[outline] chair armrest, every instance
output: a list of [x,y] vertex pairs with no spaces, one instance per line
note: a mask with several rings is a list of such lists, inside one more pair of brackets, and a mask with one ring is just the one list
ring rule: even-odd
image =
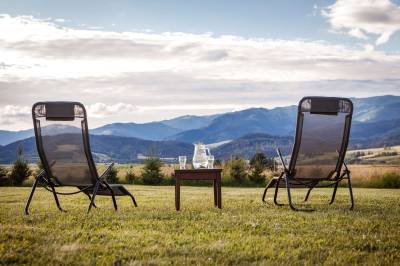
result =
[[45,169],[42,168],[38,174],[36,175],[35,179],[40,178],[38,177],[43,177],[45,174]]
[[108,173],[111,169],[113,167],[114,163],[111,163],[103,172],[99,177],[99,179],[103,180]]
[[285,163],[280,150],[279,147],[276,149],[276,151],[280,159],[282,165],[284,169],[284,173],[285,171],[287,174],[288,170]]
[[[46,172],[44,168],[42,168],[35,178],[36,179],[42,177],[44,177],[46,174]],[[52,167],[56,162],[54,159],[50,164],[49,166]]]
[[346,162],[343,160],[343,166],[345,167],[345,171],[348,173],[350,173],[350,171],[348,167]]
[[[343,166],[345,167],[345,171],[346,173],[350,173],[350,171],[348,167],[346,161],[345,163],[345,158],[343,158]],[[339,151],[337,150],[336,150],[339,155],[340,155]]]

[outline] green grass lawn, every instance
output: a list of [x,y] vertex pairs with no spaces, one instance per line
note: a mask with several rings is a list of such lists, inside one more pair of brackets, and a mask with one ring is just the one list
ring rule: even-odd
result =
[[[97,204],[99,208],[86,215],[88,200],[84,195],[61,196],[61,204],[68,212],[59,212],[50,193],[40,187],[34,197],[29,217],[23,214],[24,204],[31,188],[0,188],[0,264],[104,264],[109,265],[113,263],[132,264],[307,264],[380,264],[400,265],[400,190],[355,189],[356,207],[354,211],[348,211],[348,190],[340,188],[335,203],[331,206],[325,205],[329,200],[331,189],[319,189],[312,193],[310,203],[317,211],[309,213],[291,211],[288,207],[277,207],[272,204],[271,193],[266,204],[261,203],[262,188],[222,188],[222,210],[213,207],[211,187],[182,187],[180,213],[174,210],[174,187],[126,186],[136,197],[139,207],[135,208],[128,197],[118,198],[119,210],[113,211],[111,198],[98,197]],[[293,194],[298,201],[306,190],[299,190]],[[280,196],[282,201],[287,198],[283,192]]]

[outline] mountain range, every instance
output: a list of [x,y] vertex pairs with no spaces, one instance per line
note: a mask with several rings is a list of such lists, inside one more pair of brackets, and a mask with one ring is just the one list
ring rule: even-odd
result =
[[[213,153],[217,158],[226,159],[233,153],[240,152],[242,156],[248,157],[257,147],[269,154],[273,145],[277,144],[290,148],[295,130],[297,111],[297,105],[269,109],[263,108],[252,108],[240,111],[219,114],[208,116],[183,116],[172,119],[141,124],[131,123],[115,123],[102,126],[90,130],[91,140],[94,147],[92,151],[119,161],[133,160],[139,154],[147,154],[151,146],[156,146],[158,155],[164,157],[175,157],[175,155],[186,155],[192,152],[192,143],[199,141],[209,144],[216,143],[224,143],[220,145],[213,145]],[[354,105],[353,123],[351,133],[350,147],[360,148],[365,147],[375,147],[400,144],[400,96],[387,95],[364,98],[352,98]],[[16,144],[23,144],[25,152],[29,152],[30,146],[25,151],[25,144],[33,135],[32,129],[19,131],[0,131],[0,149],[0,162],[5,162],[14,157]],[[112,147],[108,143],[113,143]]]

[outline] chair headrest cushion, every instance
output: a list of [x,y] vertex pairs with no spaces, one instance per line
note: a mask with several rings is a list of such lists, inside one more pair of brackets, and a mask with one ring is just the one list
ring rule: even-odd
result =
[[67,121],[71,121],[75,119],[75,114],[74,110],[75,104],[71,102],[48,102],[45,104],[46,112],[46,120]]
[[315,114],[316,114],[337,115],[339,110],[339,99],[337,98],[324,98],[320,97],[322,98],[312,98],[311,100],[311,104],[310,113]]

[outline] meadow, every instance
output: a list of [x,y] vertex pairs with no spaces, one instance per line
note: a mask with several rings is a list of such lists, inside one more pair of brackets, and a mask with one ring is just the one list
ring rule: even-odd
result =
[[[226,265],[271,264],[275,265],[290,264],[300,265],[327,264],[362,264],[399,265],[400,261],[400,190],[355,188],[356,207],[354,211],[348,210],[348,191],[342,188],[338,190],[337,200],[333,205],[328,206],[331,189],[320,189],[313,192],[309,203],[317,210],[310,213],[292,211],[287,207],[277,207],[271,203],[271,193],[266,204],[261,203],[262,188],[233,188],[223,187],[222,210],[212,207],[212,187],[195,187],[183,186],[182,191],[182,210],[178,213],[174,208],[174,188],[170,186],[150,186],[126,185],[136,197],[139,207],[135,208],[127,197],[118,198],[119,210],[114,212],[110,198],[98,197],[96,201],[98,208],[86,215],[88,200],[82,195],[60,197],[61,204],[67,212],[58,212],[51,194],[42,188],[38,189],[31,206],[31,214],[27,216],[23,214],[24,205],[30,189],[26,187],[0,187],[0,264],[75,265],[103,264],[108,265],[152,265],[177,264]],[[295,191],[295,200],[300,201],[306,192],[303,188]],[[286,194],[280,193],[280,201],[286,201]],[[71,191],[72,187],[64,190]]]

